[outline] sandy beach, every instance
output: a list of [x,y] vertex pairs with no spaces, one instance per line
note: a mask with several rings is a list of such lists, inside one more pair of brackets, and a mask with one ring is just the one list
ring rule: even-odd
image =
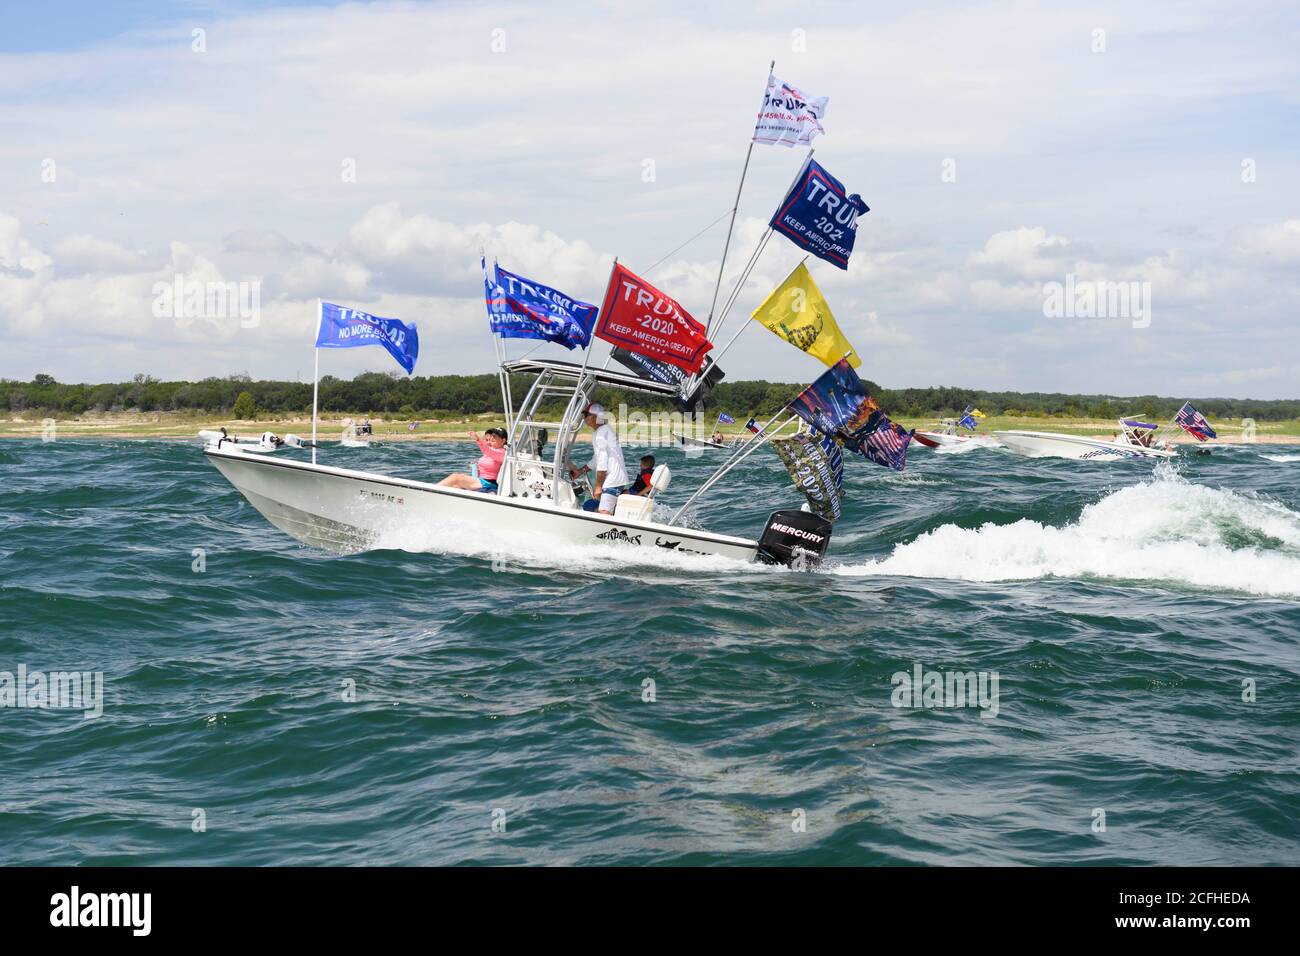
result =
[[[245,420],[204,417],[179,413],[112,413],[63,419],[15,417],[0,421],[0,438],[40,438],[49,433],[56,438],[151,439],[196,439],[198,430],[217,430],[223,427],[233,436],[255,437],[266,431],[310,437],[312,425],[309,417]],[[485,414],[462,420],[422,421],[412,430],[410,420],[371,418],[376,441],[465,441],[469,430],[479,431],[504,423],[499,415]],[[982,434],[1004,429],[1065,432],[1108,441],[1115,433],[1115,423],[1088,419],[1003,417],[990,417],[981,423]],[[1222,444],[1300,444],[1300,420],[1256,423],[1254,438],[1247,437],[1241,425],[1213,422]],[[339,441],[348,419],[359,421],[365,416],[322,419],[317,426],[320,441]],[[672,427],[640,426],[630,439],[655,443],[671,439]],[[904,427],[932,428],[933,419],[899,419]],[[729,437],[747,434],[740,425],[720,426],[718,430]],[[1175,437],[1175,442],[1194,444],[1192,437],[1182,433]],[[584,432],[581,441],[590,437]]]

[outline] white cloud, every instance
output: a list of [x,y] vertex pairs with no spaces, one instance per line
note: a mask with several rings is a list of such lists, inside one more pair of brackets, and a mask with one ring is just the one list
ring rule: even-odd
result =
[[[364,4],[207,15],[208,53],[190,52],[188,19],[72,52],[0,55],[0,122],[24,132],[0,145],[5,208],[0,219],[0,325],[28,343],[0,355],[0,374],[29,375],[52,330],[62,343],[49,368],[64,377],[131,374],[149,360],[190,375],[242,369],[276,375],[309,337],[315,296],[342,298],[430,324],[422,373],[486,369],[477,263],[480,247],[512,269],[586,298],[599,299],[612,256],[642,270],[730,207],[765,67],[775,55],[778,75],[832,98],[817,158],[871,203],[848,274],[814,261],[814,272],[846,330],[855,329],[874,377],[896,385],[934,379],[992,387],[1178,391],[1233,339],[1263,354],[1295,349],[1300,174],[1285,107],[1300,78],[1285,5],[1258,4],[1249,18],[1216,16],[1215,7],[1153,11],[1110,2],[1084,12],[1065,7],[846,8],[808,28],[808,54],[790,54],[787,7],[763,0],[739,18],[732,10],[671,2],[638,12],[575,5]],[[1043,320],[1041,284],[1065,277],[1152,282],[1155,321],[1141,341],[1121,323],[1068,326]],[[262,280],[261,327],[155,321],[149,307],[151,285],[183,269],[216,281]],[[720,304],[802,158],[802,152],[760,147],[753,154]],[[719,225],[649,275],[701,318],[708,312],[723,241]],[[727,335],[802,255],[776,237],[740,297]],[[730,378],[794,374],[774,344],[744,337],[727,359]],[[1237,175],[1241,156],[1258,155],[1260,179],[1247,187]],[[385,357],[331,356],[338,368],[383,367]],[[948,340],[961,332],[962,355],[917,345]],[[1107,53],[1091,53],[1092,29],[1107,26]],[[1259,145],[1253,127],[1278,130],[1274,145]],[[944,158],[956,160],[957,182],[939,179]],[[42,159],[57,160],[56,182],[41,180]],[[505,29],[505,53],[491,52],[494,28]],[[345,159],[355,161],[356,182],[341,176]],[[644,159],[654,160],[655,180],[643,181]],[[1164,357],[1138,358],[1149,344]]]

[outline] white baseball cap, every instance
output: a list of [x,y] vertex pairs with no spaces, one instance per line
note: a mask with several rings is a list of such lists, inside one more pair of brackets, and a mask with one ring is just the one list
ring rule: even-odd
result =
[[600,404],[592,402],[587,405],[583,412],[584,417],[588,415],[594,415],[598,422],[604,422],[605,418],[605,410]]

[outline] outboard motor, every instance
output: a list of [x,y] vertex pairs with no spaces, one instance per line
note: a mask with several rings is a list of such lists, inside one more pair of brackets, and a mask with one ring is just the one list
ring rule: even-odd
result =
[[832,531],[832,523],[814,513],[798,510],[784,510],[771,513],[759,541],[758,558],[766,563],[782,565],[801,570],[815,568],[819,566],[828,547]]

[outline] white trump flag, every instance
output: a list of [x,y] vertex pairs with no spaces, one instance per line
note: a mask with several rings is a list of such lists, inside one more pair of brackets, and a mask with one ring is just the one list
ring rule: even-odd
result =
[[809,144],[816,135],[825,133],[821,123],[828,103],[829,97],[811,97],[789,84],[785,83],[773,75],[769,75],[762,105],[758,114],[753,140],[757,143],[778,144],[790,147]]

